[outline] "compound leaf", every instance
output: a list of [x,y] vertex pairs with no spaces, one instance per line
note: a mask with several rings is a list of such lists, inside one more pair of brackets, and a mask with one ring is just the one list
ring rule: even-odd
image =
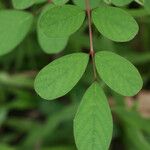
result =
[[93,11],[92,15],[93,21],[95,25],[101,34],[109,39],[113,41],[122,42],[128,41],[134,38],[137,33],[139,29],[138,25],[133,17],[125,11],[119,8],[107,6],[101,6]]
[[142,87],[143,81],[142,83],[142,79],[138,71],[129,61],[122,57],[114,53],[105,51],[101,51],[101,52],[96,53],[95,61],[96,63],[96,67],[99,74],[103,81],[112,89],[118,93],[125,96],[132,96],[138,93]]
[[103,91],[99,85],[95,81],[89,88],[86,92],[79,107],[76,115],[74,121],[74,132],[76,144],[78,149],[81,150],[108,150],[112,135],[112,132],[113,126],[111,113],[107,99]]
[[56,60],[49,64],[40,71],[35,80],[35,89],[38,94],[43,98],[48,100],[52,100],[60,97],[66,94],[75,86],[82,76],[85,70],[88,63],[89,58],[87,54],[81,53],[77,53],[73,54],[70,54]]
[[43,51],[49,54],[57,53],[64,49],[67,44],[68,40],[68,37],[54,37],[56,38],[46,36],[41,30],[41,27],[40,29],[39,24],[41,17],[46,11],[51,9],[55,7],[55,5],[49,4],[48,4],[43,10],[38,20],[37,26],[38,38],[39,43]]
[[73,33],[79,29],[83,22],[85,17],[85,12],[77,7],[78,6],[68,5],[65,5],[61,6],[55,7],[45,12],[41,17],[39,23],[39,27],[43,33],[49,37],[55,37],[53,38],[60,37],[67,37],[71,35]]
[[14,49],[25,37],[28,32],[29,31],[33,21],[33,16],[29,13],[21,11],[13,10],[3,10],[1,11],[0,12],[0,43],[1,41],[0,48],[0,55],[6,54],[7,53]]

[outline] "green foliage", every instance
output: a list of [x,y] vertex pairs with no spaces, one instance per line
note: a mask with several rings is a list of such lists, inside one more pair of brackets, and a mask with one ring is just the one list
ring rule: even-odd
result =
[[25,9],[33,5],[36,1],[37,0],[12,0],[12,5],[13,3],[14,8],[19,9]]
[[144,6],[146,10],[150,13],[150,1],[148,0],[144,0]]
[[12,0],[12,4],[15,9],[22,9],[20,10],[25,9],[26,9],[34,5],[34,4],[38,4],[48,1],[46,0]]
[[136,112],[132,110],[128,110],[123,107],[116,107],[116,108],[112,110],[116,113],[123,123],[125,136],[124,137],[124,143],[126,143],[126,148],[130,150],[134,149],[141,150],[143,149],[148,150],[150,147],[150,145],[148,141],[144,136],[144,135],[142,131],[144,131],[148,133],[150,132],[149,127],[150,120],[148,119],[144,119]]
[[136,0],[134,1],[141,5],[143,5],[146,0]]
[[[6,55],[0,57],[0,65],[1,69],[0,76],[0,149],[5,150],[25,150],[29,149],[54,150],[75,150],[74,138],[77,146],[78,150],[101,150],[116,149],[115,145],[119,144],[119,149],[124,149],[131,150],[135,149],[140,150],[149,150],[150,119],[145,119],[138,113],[139,109],[136,101],[131,108],[126,108],[124,96],[133,96],[139,92],[144,84],[144,89],[149,89],[150,74],[149,67],[150,60],[149,43],[150,36],[149,5],[149,0],[50,0],[0,0],[0,55]],[[138,67],[142,73],[142,78],[137,70],[134,65]],[[60,99],[62,101],[42,101],[44,99],[49,100]],[[139,29],[137,21],[141,27],[139,34],[137,35]],[[114,131],[113,127],[112,114],[114,117]],[[110,146],[111,138],[113,138],[112,142],[112,146]],[[75,115],[74,124],[72,121]],[[73,135],[73,124],[74,126],[74,136]],[[136,36],[136,41],[132,39]],[[21,9],[20,11],[14,9]],[[108,100],[105,95],[106,92]],[[128,61],[129,59],[133,64]],[[13,49],[13,52],[9,54]],[[38,93],[35,93],[33,89]],[[87,89],[90,84],[91,86]]]
[[48,0],[36,0],[35,4],[41,4],[47,1]]
[[1,40],[0,49],[0,55],[2,55],[6,54],[12,50],[24,39],[26,35],[29,31],[31,27],[33,20],[33,16],[29,13],[21,11],[11,10],[1,10],[0,13],[0,42]]
[[96,66],[98,72],[103,81],[112,89],[120,94],[121,94],[125,96],[132,96],[136,94],[141,90],[142,86],[142,80],[140,75],[137,69],[128,61],[124,58],[114,53],[105,51],[103,51],[97,53],[95,58]]
[[62,5],[68,2],[70,0],[53,0],[53,3],[57,5]]
[[44,150],[76,150],[74,148],[70,147],[62,147],[64,146],[60,147],[61,146],[57,147],[52,147],[41,149]]
[[[85,71],[86,67],[88,63],[88,55],[83,53],[77,53],[75,54],[71,54],[63,57],[54,61],[41,70],[37,76],[35,82],[35,89],[38,94],[43,98],[48,100],[52,100],[65,95],[66,94],[75,86],[82,76]],[[82,63],[80,62],[81,60],[82,62]]]
[[[86,7],[85,0],[73,0],[74,4],[82,8],[82,9],[86,9]],[[102,0],[90,0],[90,8],[92,8],[92,9],[97,7],[101,4]]]
[[132,110],[127,110],[129,109],[124,108],[124,106],[122,107],[118,106],[120,107],[116,107],[113,109],[113,113],[114,111],[123,123],[126,126],[130,126],[134,127],[135,130],[145,131],[146,133],[150,133],[150,127],[149,129],[150,120],[148,119],[142,118],[139,113],[136,112]]
[[39,27],[43,33],[49,37],[54,37],[52,38],[61,37],[67,37],[69,36],[76,31],[77,31],[82,24],[84,20],[85,16],[85,15],[84,11],[80,10],[78,7],[71,5],[63,5],[65,6],[61,6],[55,7],[47,11],[42,15],[39,23]]
[[125,140],[127,149],[131,150],[134,149],[139,150],[144,150],[142,149],[147,150],[148,150],[150,149],[150,145],[146,139],[145,138],[142,132],[138,130],[133,127],[126,127],[125,131],[126,133]]
[[111,113],[107,100],[107,99],[103,91],[98,83],[94,82],[91,86],[86,92],[78,109],[74,122],[74,131],[76,143],[79,150],[86,150],[84,149],[91,150],[108,150],[112,135],[112,129],[113,129]]
[[39,43],[41,47],[44,52],[50,54],[57,53],[64,49],[67,44],[68,40],[68,38],[58,38],[60,37],[56,38],[52,38],[48,37],[39,30],[38,29],[38,33]]
[[49,37],[44,34],[41,29],[39,23],[40,25],[40,20],[42,15],[47,11],[55,7],[54,5],[46,5],[46,8],[45,6],[38,20],[37,28],[38,36],[39,43],[44,52],[49,53],[47,54],[57,53],[64,49],[65,46],[67,45],[68,39],[67,37]]
[[0,108],[0,128],[1,126],[5,120],[7,115],[7,109],[5,108]]
[[127,5],[133,1],[134,0],[110,0],[113,2],[111,3],[117,6],[122,6]]
[[15,148],[12,148],[6,145],[1,144],[3,145],[1,145],[0,143],[0,149],[3,150],[15,150]]
[[134,38],[138,31],[138,26],[136,22],[132,16],[123,10],[119,8],[112,7],[106,6],[102,6],[94,10],[92,15],[93,17],[93,21],[95,25],[101,34],[110,39],[111,40],[119,42],[123,42],[128,41]]

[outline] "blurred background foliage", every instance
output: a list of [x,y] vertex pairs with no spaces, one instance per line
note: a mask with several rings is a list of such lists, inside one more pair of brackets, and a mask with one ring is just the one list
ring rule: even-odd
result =
[[[0,150],[76,150],[73,134],[73,119],[79,103],[87,87],[89,86],[93,79],[91,71],[92,70],[90,64],[82,79],[74,89],[66,96],[54,101],[47,101],[40,98],[35,92],[33,86],[34,78],[38,71],[54,59],[66,54],[81,51],[88,52],[89,46],[89,41],[87,23],[85,22],[81,29],[70,37],[62,52],[52,55],[46,54],[42,49],[39,44],[36,31],[37,21],[43,7],[47,2],[41,0],[40,2],[25,10],[34,14],[34,23],[31,30],[23,41],[10,53],[0,57]],[[113,115],[114,123],[114,129],[113,138],[110,149],[113,150],[150,150],[150,16],[137,2],[133,2],[123,8],[125,9],[135,17],[139,24],[140,30],[135,39],[126,43],[115,43],[101,36],[95,28],[93,28],[94,36],[94,47],[95,51],[106,50],[114,51],[130,60],[139,70],[143,78],[144,82],[143,90],[139,94],[134,97],[130,98],[123,97],[114,93],[107,88],[104,83],[101,83],[107,93]],[[0,0],[0,9],[14,9],[10,0]],[[72,1],[67,2],[72,4]]]

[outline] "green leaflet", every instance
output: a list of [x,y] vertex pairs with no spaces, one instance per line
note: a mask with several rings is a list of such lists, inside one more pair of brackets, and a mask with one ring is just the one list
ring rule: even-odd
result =
[[70,0],[53,0],[53,3],[57,5],[62,5],[68,2]]
[[113,41],[122,42],[128,41],[134,38],[137,33],[139,29],[138,25],[132,16],[125,11],[119,8],[107,6],[101,6],[93,11],[92,15],[93,21],[95,25],[101,34],[106,37]]
[[99,85],[95,81],[91,86],[86,92],[78,109],[74,122],[74,132],[76,143],[78,150],[108,150],[110,143],[112,135],[113,126],[111,113],[107,99],[103,91]]
[[133,1],[134,0],[111,0],[114,5],[118,6],[122,6],[127,5]]
[[96,63],[96,67],[99,74],[103,81],[112,89],[118,93],[125,96],[132,96],[138,93],[142,87],[143,82],[142,81],[141,77],[138,71],[129,61],[122,57],[114,53],[105,51],[101,51],[101,52],[96,53],[95,61]]
[[12,4],[15,9],[26,9],[30,7],[35,4],[40,4],[45,2],[48,0],[12,0]]
[[39,23],[39,27],[44,34],[49,37],[55,37],[53,38],[60,37],[67,37],[69,36],[79,29],[83,22],[85,17],[85,12],[77,7],[78,6],[68,5],[65,5],[61,6],[55,7],[45,12],[41,17]]
[[[102,1],[103,0],[90,0],[90,8],[92,9],[98,7]],[[86,5],[85,0],[73,0],[74,4],[75,4],[84,9],[86,9]]]
[[48,100],[52,100],[60,97],[65,95],[66,94],[75,86],[82,76],[85,70],[88,63],[89,58],[87,54],[81,53],[76,53],[74,54],[70,54],[56,60],[49,64],[40,71],[35,80],[35,89],[38,94],[43,98]]
[[0,12],[0,42],[1,40],[0,49],[0,55],[3,55],[9,52],[15,48],[25,37],[28,32],[29,31],[33,21],[33,16],[29,13],[21,11],[13,10],[3,10],[1,11]]
[[25,9],[33,5],[37,0],[12,0],[13,7],[17,9]]
[[68,40],[68,38],[50,38],[48,37],[39,30],[38,33],[38,35],[39,43],[43,51],[49,54],[52,54],[57,53],[64,49],[67,44]]
[[48,4],[43,10],[38,20],[37,28],[38,36],[38,40],[41,47],[43,51],[49,54],[57,53],[64,49],[68,41],[68,38],[66,37],[61,37],[63,38],[58,37],[52,38],[54,37],[48,37],[42,32],[40,27],[39,27],[41,16],[47,11],[55,7],[55,5]]

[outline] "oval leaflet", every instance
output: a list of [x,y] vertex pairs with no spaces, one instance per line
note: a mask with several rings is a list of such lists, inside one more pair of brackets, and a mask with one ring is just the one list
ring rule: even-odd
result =
[[95,25],[101,34],[109,39],[113,41],[120,42],[124,42],[129,41],[134,38],[137,33],[139,29],[138,25],[133,17],[125,11],[119,8],[107,6],[101,6],[93,11],[92,15],[93,21]]
[[1,10],[0,13],[0,42],[1,40],[0,49],[0,55],[2,55],[6,54],[15,48],[25,37],[30,29],[33,22],[33,16],[29,13],[23,11],[15,10]]
[[41,17],[39,23],[39,27],[44,34],[49,37],[67,37],[69,36],[79,29],[83,22],[85,17],[85,13],[83,10],[79,9],[79,7],[71,5],[64,5],[62,6],[58,6],[51,9],[45,12]]
[[100,76],[105,83],[112,89],[118,93],[125,96],[132,96],[138,93],[142,87],[143,81],[142,83],[142,79],[138,71],[134,66],[134,65],[124,58],[114,53],[105,51],[101,51],[101,52],[96,53],[95,61],[97,70]]
[[54,37],[56,38],[46,36],[42,31],[39,25],[40,23],[41,16],[47,11],[57,6],[50,4],[49,4],[45,6],[40,16],[39,17],[38,21],[37,26],[38,40],[41,47],[43,51],[49,54],[57,53],[64,49],[67,44],[68,40],[68,37]]
[[76,54],[72,54],[64,56],[58,59],[57,59],[49,64],[40,71],[35,80],[34,86],[37,93],[43,98],[48,100],[52,100],[60,97],[65,95],[66,94],[75,86],[82,76],[85,71],[86,67],[88,63],[89,57],[87,54],[83,53],[74,53]]
[[81,150],[87,150],[85,149],[92,150],[108,150],[112,136],[112,134],[113,126],[111,113],[107,99],[104,93],[99,84],[95,82],[89,87],[84,95],[80,105],[79,106],[77,113],[74,120],[74,132],[76,144],[78,149]]

